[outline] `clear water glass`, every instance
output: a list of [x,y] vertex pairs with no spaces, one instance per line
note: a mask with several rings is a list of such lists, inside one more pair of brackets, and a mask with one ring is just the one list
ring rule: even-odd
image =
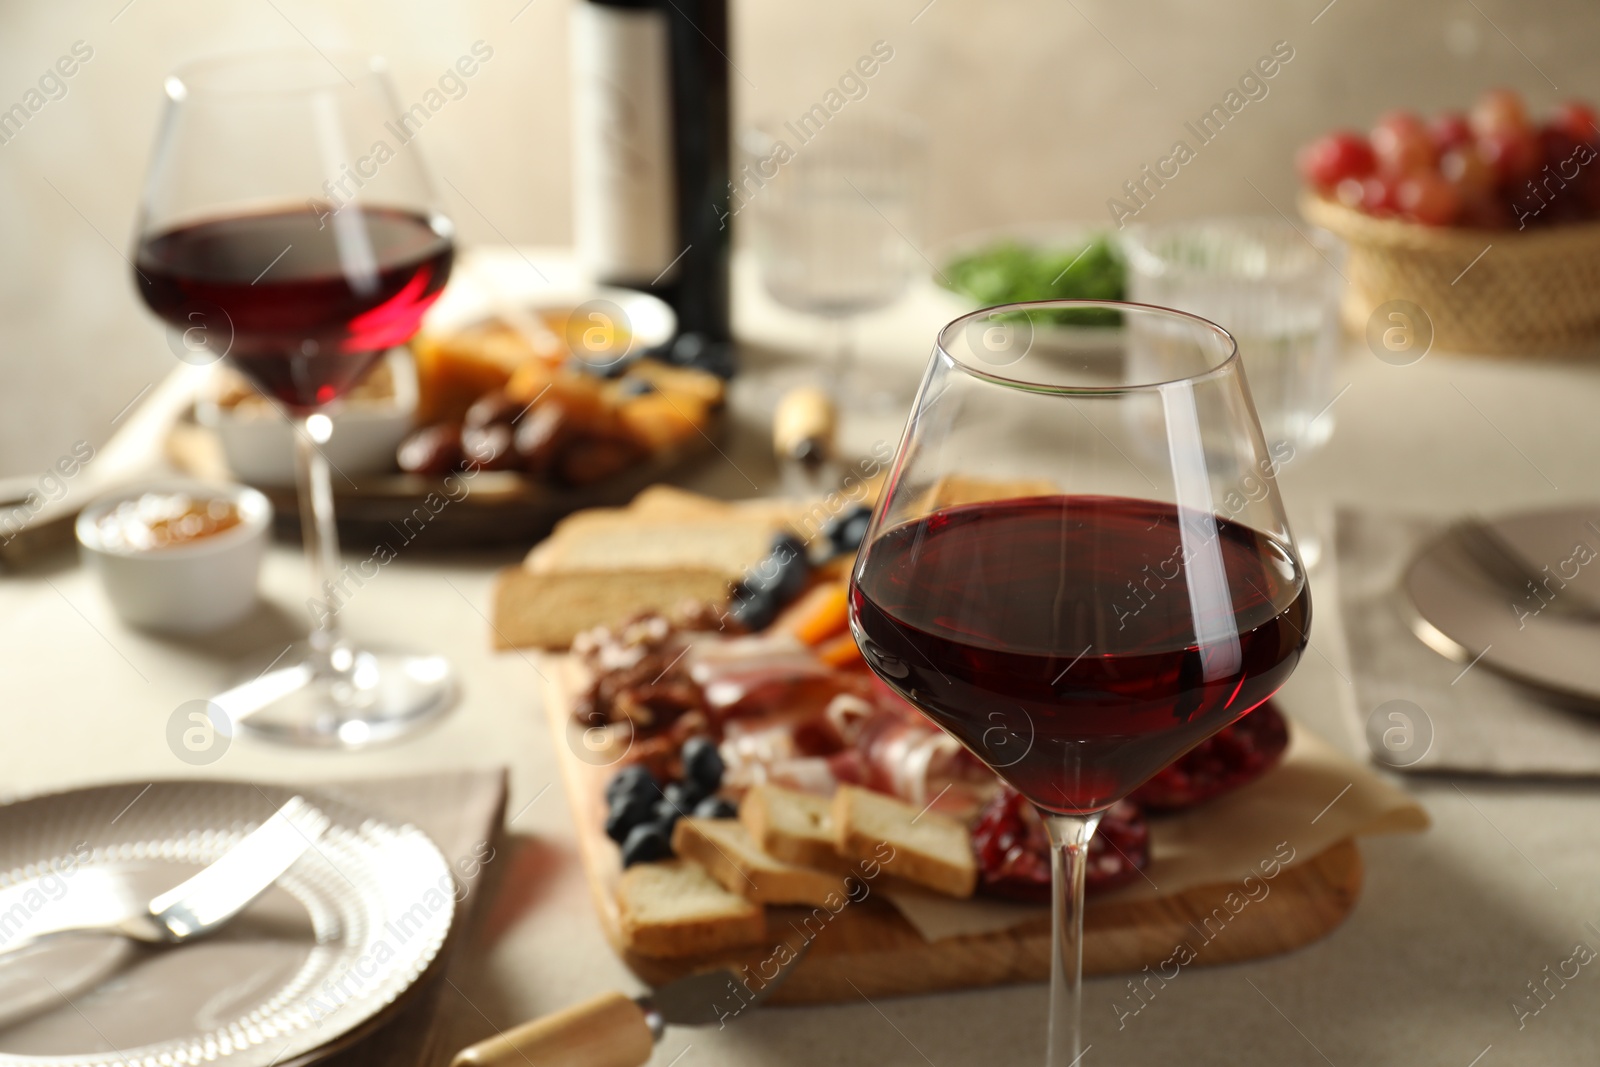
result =
[[1280,217],[1207,219],[1131,229],[1125,239],[1131,300],[1193,313],[1225,327],[1236,340],[1267,443],[1280,462],[1323,445],[1332,434],[1335,369],[1340,341],[1338,310],[1340,249],[1335,240],[1319,231],[1298,229]]

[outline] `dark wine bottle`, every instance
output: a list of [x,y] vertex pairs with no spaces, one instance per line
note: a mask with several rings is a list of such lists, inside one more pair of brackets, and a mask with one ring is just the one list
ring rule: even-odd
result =
[[731,376],[735,365],[729,316],[729,68],[726,0],[578,0],[572,24],[574,198],[576,240],[581,261],[599,282],[651,292],[667,301],[676,311],[679,332],[659,357]]

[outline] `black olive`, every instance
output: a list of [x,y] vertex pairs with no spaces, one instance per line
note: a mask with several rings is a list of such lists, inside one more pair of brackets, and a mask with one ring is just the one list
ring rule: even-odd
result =
[[644,793],[654,799],[659,795],[658,784],[648,768],[641,764],[630,764],[615,774],[606,785],[605,794],[608,804],[615,804],[619,796],[625,794]]
[[663,798],[673,806],[675,810],[686,814],[702,799],[712,791],[701,787],[698,783],[686,780],[668,784],[663,793]]
[[858,504],[830,520],[823,528],[822,532],[834,554],[846,554],[856,552],[864,541],[871,518],[871,509],[863,504]]
[[720,819],[733,818],[737,816],[737,809],[731,802],[724,798],[717,796],[712,796],[699,801],[692,814],[698,818],[713,818]]
[[698,736],[689,738],[682,747],[680,755],[683,768],[684,779],[698,787],[700,797],[712,795],[721,786],[725,765],[716,745],[710,738]]
[[653,820],[670,828],[676,821],[691,810],[693,805],[684,806],[664,797],[656,801],[653,810]]
[[621,850],[622,866],[626,868],[636,863],[667,859],[673,855],[671,843],[671,825],[658,822],[647,822],[636,826],[628,833]]
[[734,584],[728,615],[745,630],[752,632],[763,630],[775,620],[782,606],[771,591],[755,588],[748,581],[740,580]]
[[742,582],[753,590],[772,593],[780,606],[791,601],[801,593],[808,583],[811,568],[805,545],[792,535],[782,534],[775,539],[771,552],[747,572]]
[[605,824],[605,831],[612,840],[622,844],[633,829],[643,823],[651,820],[655,813],[655,799],[636,793],[621,794],[611,806]]

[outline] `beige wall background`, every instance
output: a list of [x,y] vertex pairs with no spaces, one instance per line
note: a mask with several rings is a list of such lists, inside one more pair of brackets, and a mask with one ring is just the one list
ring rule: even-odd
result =
[[[1159,0],[1131,4],[1112,0],[733,0],[735,122],[797,115],[815,103],[878,40],[895,51],[854,109],[896,108],[920,116],[932,133],[926,247],[975,229],[1017,222],[1108,219],[1106,201],[1157,159],[1276,42],[1287,41],[1295,56],[1139,217],[1154,220],[1206,213],[1293,211],[1292,153],[1299,143],[1333,125],[1366,125],[1385,108],[1403,105],[1429,111],[1468,102],[1484,85],[1512,84],[1542,108],[1571,95],[1600,99],[1600,7],[1591,0]],[[94,55],[0,152],[0,476],[42,469],[79,439],[103,443],[119,410],[174,364],[160,331],[137,304],[124,260],[165,70],[201,53],[260,44],[362,47],[389,56],[402,98],[415,99],[480,38],[494,49],[493,59],[419,135],[466,243],[564,244],[570,236],[567,26],[571,0],[345,0],[104,0],[48,3],[0,0],[0,111],[21,99],[51,64],[82,40]]]

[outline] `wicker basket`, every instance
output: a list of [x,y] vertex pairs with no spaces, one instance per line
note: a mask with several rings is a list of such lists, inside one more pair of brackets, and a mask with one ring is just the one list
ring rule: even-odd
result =
[[1425,310],[1434,325],[1433,349],[1492,354],[1569,351],[1600,341],[1600,223],[1573,224],[1525,232],[1430,227],[1403,221],[1375,218],[1321,197],[1305,196],[1300,207],[1306,219],[1343,239],[1349,245],[1342,315],[1347,328],[1361,336],[1375,308],[1391,300],[1409,300]]

